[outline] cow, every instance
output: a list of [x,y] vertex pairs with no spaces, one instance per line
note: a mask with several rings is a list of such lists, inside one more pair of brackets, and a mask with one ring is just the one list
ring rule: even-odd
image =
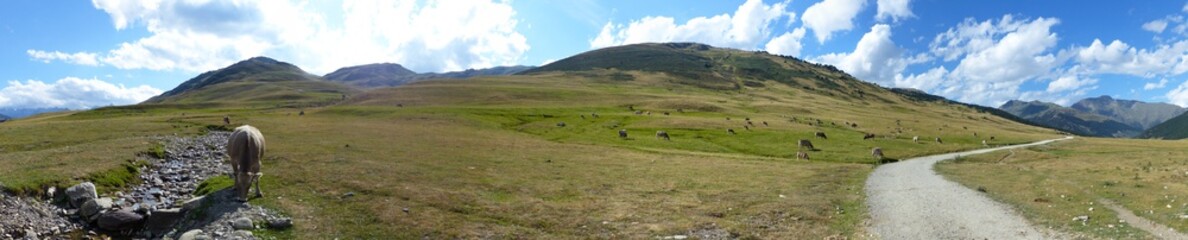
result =
[[619,133],[619,137],[625,139],[628,137],[627,131],[626,129],[622,129],[617,133]]
[[596,113],[591,113],[591,116],[594,118],[599,118],[599,115]]
[[657,131],[655,135],[656,135],[656,138],[661,138],[667,141],[671,141],[670,140],[669,134],[665,131]]
[[937,137],[936,136],[935,141],[938,143],[943,144],[943,142],[941,138]]
[[986,140],[982,140],[981,142],[983,146],[988,146],[988,144]]
[[224,125],[230,125],[230,120],[229,116],[224,116],[223,121],[224,121]]
[[874,147],[872,150],[872,155],[875,159],[876,161],[880,161],[884,159],[884,157],[882,149],[879,147]]
[[230,158],[234,183],[237,199],[240,201],[247,201],[249,189],[254,183],[255,187],[255,197],[263,197],[259,184],[259,180],[262,175],[260,172],[261,164],[260,162],[263,157],[265,150],[265,139],[258,129],[249,125],[244,125],[236,128],[229,138],[229,140],[225,148],[227,154]]
[[732,129],[727,129],[727,133],[731,135],[735,135],[737,133]]
[[766,121],[762,121],[762,124],[765,126],[769,126],[767,122]]
[[798,142],[798,148],[803,149],[807,148],[809,150],[815,150],[815,148],[811,142],[812,141],[810,141],[806,139],[800,139]]
[[827,135],[823,132],[816,132],[815,134],[815,138],[816,137],[824,139],[827,139]]
[[555,125],[558,127],[565,127],[566,125],[566,123],[564,122],[559,122]]
[[809,156],[808,153],[799,151],[797,153],[797,159],[809,160]]
[[913,136],[912,141],[915,143],[919,143],[919,136]]
[[875,138],[875,134],[871,133],[866,133],[865,135],[864,133],[863,140],[865,140]]

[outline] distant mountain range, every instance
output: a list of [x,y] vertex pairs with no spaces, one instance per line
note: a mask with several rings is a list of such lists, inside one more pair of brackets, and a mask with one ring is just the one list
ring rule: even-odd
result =
[[1028,102],[1011,100],[999,108],[1037,124],[1080,135],[1106,137],[1131,137],[1140,136],[1144,131],[1172,118],[1185,113],[1185,109],[1175,105],[1163,103],[1149,103],[1140,101],[1115,99],[1108,96],[1082,99],[1070,107],[1065,107],[1052,103],[1037,101]]
[[363,88],[393,87],[425,80],[438,79],[459,79],[480,76],[493,76],[514,74],[534,68],[527,66],[505,66],[483,69],[470,69],[463,71],[440,73],[417,73],[405,68],[401,64],[389,63],[378,63],[341,68],[322,77],[329,81],[340,82],[354,87]]
[[63,108],[0,108],[0,119],[10,119],[21,118],[42,113],[51,112],[69,111],[69,109]]
[[221,69],[206,72],[182,83],[177,87],[158,96],[148,99],[143,104],[170,103],[253,102],[284,103],[295,103],[328,102],[342,99],[346,95],[354,93],[359,90],[337,83],[326,81],[318,76],[310,74],[294,65],[265,57],[255,57],[231,65]]

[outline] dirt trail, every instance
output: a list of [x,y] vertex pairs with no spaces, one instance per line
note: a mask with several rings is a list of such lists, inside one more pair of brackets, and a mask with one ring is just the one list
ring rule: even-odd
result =
[[945,179],[933,170],[936,163],[961,156],[979,154],[1001,150],[1046,144],[1055,141],[1070,139],[1070,138],[1048,140],[1027,144],[984,149],[914,158],[878,167],[866,182],[867,201],[872,218],[870,231],[879,239],[1048,239],[1060,237],[1044,230],[1038,229],[1012,210],[1009,206],[993,201],[983,194]]
[[1098,202],[1117,213],[1119,218],[1125,221],[1131,226],[1145,231],[1161,239],[1188,239],[1188,235],[1183,234],[1171,228],[1138,216],[1129,210],[1107,199],[1099,199]]

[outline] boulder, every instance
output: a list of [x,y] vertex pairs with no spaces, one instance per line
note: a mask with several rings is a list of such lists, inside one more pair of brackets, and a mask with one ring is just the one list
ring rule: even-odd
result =
[[65,193],[70,202],[72,207],[80,207],[89,200],[97,198],[97,194],[95,185],[90,182],[84,182],[66,189]]
[[164,209],[153,211],[146,219],[144,229],[149,232],[153,236],[158,236],[171,230],[172,227],[184,217],[183,211],[179,208],[172,208],[170,209]]
[[181,205],[181,209],[183,212],[187,212],[196,209],[201,206],[201,205],[205,199],[205,196],[200,196],[187,200],[180,204]]
[[279,218],[277,219],[273,219],[268,221],[268,227],[272,229],[276,229],[281,230],[290,228],[293,226],[292,219],[290,218]]
[[241,217],[233,220],[232,219],[231,225],[234,229],[239,230],[250,230],[254,229],[254,226],[250,218],[245,217]]
[[144,216],[141,215],[134,212],[130,209],[121,209],[123,210],[108,212],[101,214],[97,221],[97,225],[102,229],[110,231],[120,231],[136,229],[144,222]]
[[78,212],[79,216],[83,219],[85,219],[89,222],[93,222],[97,219],[99,214],[104,210],[113,207],[113,200],[110,198],[97,198],[95,199],[91,199],[82,204]]
[[177,238],[179,240],[207,240],[211,238],[205,234],[204,233],[201,229],[194,229],[184,233]]

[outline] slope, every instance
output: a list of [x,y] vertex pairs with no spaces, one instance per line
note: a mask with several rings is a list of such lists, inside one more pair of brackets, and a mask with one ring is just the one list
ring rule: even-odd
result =
[[1137,136],[1140,138],[1174,139],[1183,139],[1188,138],[1188,113],[1184,113],[1148,129]]
[[457,79],[484,76],[497,76],[514,74],[532,68],[525,66],[504,66],[482,69],[469,69],[462,71],[439,73],[425,73],[419,74],[405,68],[399,64],[389,63],[380,63],[355,66],[342,68],[324,76],[326,80],[338,82],[360,88],[373,88],[398,86],[415,82],[436,79]]
[[1179,115],[1187,110],[1176,105],[1165,103],[1149,103],[1140,101],[1120,99],[1115,99],[1108,96],[1104,95],[1096,98],[1086,98],[1072,105],[1071,108],[1081,111],[1105,116],[1138,129],[1148,129]]
[[1036,101],[1027,102],[1012,100],[999,107],[1000,109],[1042,126],[1046,126],[1079,135],[1107,137],[1129,137],[1140,133],[1142,129],[1113,120],[1108,117],[1092,113],[1085,112],[1051,103]]
[[146,100],[143,104],[164,104],[227,103],[247,102],[277,104],[286,103],[299,104],[318,104],[342,99],[345,95],[352,94],[358,91],[347,86],[323,80],[317,76],[309,74],[294,65],[264,57],[254,57],[218,70],[206,72],[182,83],[177,87],[158,96]]

